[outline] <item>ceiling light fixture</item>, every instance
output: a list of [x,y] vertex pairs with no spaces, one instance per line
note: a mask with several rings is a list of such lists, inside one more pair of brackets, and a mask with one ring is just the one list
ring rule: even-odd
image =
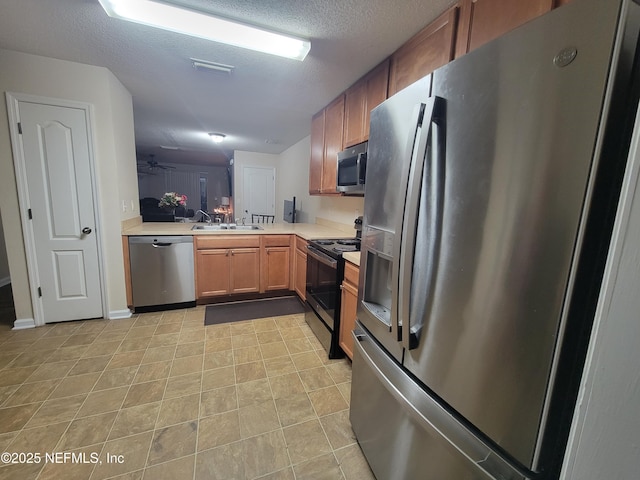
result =
[[282,34],[204,13],[169,4],[161,1],[145,0],[98,0],[109,16],[192,36],[271,54],[303,61],[310,49],[310,41],[292,36]]
[[209,133],[209,135],[211,139],[214,143],[220,143],[224,140],[226,136],[224,134],[218,133]]

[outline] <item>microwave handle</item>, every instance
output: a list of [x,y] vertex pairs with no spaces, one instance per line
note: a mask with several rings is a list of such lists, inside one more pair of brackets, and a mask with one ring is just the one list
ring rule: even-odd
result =
[[357,171],[358,182],[359,184],[365,172],[362,171],[363,167],[366,168],[366,163],[363,163],[363,158],[366,162],[367,154],[367,152],[362,152],[357,155],[356,165]]

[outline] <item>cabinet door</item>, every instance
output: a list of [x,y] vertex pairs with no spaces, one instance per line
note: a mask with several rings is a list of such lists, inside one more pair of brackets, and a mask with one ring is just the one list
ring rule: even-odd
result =
[[370,111],[387,99],[389,79],[389,71],[390,61],[387,59],[379,65],[367,75],[367,88],[366,105],[364,121],[364,131],[362,141],[368,140],[370,123]]
[[[294,289],[298,295],[302,300],[306,300],[306,281],[307,259],[307,255],[305,250],[296,247],[295,253],[294,266],[295,273],[294,274]],[[305,249],[306,247],[306,241],[305,243]]]
[[389,60],[387,59],[376,67],[348,89],[345,93],[344,138],[344,147],[346,148],[367,140],[369,135],[369,131],[370,111],[384,101],[387,97],[389,74]]
[[341,289],[341,311],[340,322],[339,345],[348,356],[352,359],[353,355],[354,342],[351,333],[355,326],[358,296],[358,290],[351,283],[343,282]]
[[530,20],[550,11],[554,5],[554,0],[530,0],[524,1],[502,0],[461,0],[460,18],[456,43],[456,58],[465,54],[523,24]]
[[289,289],[290,275],[290,246],[282,247],[269,247],[265,249],[265,254],[263,260],[262,267],[264,291],[277,290],[285,290]]
[[389,97],[452,60],[454,53],[454,46],[458,8],[454,6],[447,11],[409,40],[394,53],[391,58],[389,81]]
[[324,133],[325,113],[324,109],[313,116],[311,126],[311,151],[309,177],[309,194],[319,194],[321,190],[322,180],[322,170],[324,154]]
[[230,284],[230,293],[244,293],[259,292],[260,288],[260,259],[259,261],[260,252],[259,248],[246,248],[242,249],[232,249],[230,252]]
[[227,294],[230,290],[230,252],[226,249],[211,249],[209,250],[198,250],[196,254],[196,286],[197,298]]
[[321,193],[338,194],[336,190],[337,185],[336,181],[337,159],[337,155],[343,148],[343,132],[344,110],[344,96],[343,94],[326,107],[325,112],[324,143],[324,153],[322,169],[322,182]]
[[367,83],[366,78],[363,78],[348,89],[345,93],[344,133],[344,145],[347,147],[363,142],[365,134],[364,129],[367,106]]

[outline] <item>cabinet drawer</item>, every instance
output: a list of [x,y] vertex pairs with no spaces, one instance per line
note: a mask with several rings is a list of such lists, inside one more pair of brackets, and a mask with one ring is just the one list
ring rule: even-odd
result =
[[308,242],[304,239],[296,236],[296,248],[305,252],[306,254],[306,248],[308,244]]
[[213,235],[211,236],[196,236],[196,241],[197,249],[229,248],[235,248],[258,247],[260,246],[260,235],[231,235],[223,236]]
[[290,247],[290,235],[262,235],[262,240],[263,246],[268,247]]
[[345,267],[344,280],[352,284],[357,288],[359,280],[359,268],[349,262],[345,262]]

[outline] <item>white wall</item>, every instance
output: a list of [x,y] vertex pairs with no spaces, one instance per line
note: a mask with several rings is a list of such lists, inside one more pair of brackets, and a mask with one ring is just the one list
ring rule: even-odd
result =
[[[14,92],[84,102],[93,105],[93,124],[94,148],[100,212],[100,224],[97,230],[103,245],[108,312],[127,312],[122,248],[120,235],[121,221],[137,216],[138,193],[135,169],[135,148],[133,138],[133,112],[131,96],[108,69],[0,49],[0,92]],[[15,177],[7,116],[0,114],[0,203],[3,214],[2,219],[12,281],[17,320],[33,318]],[[122,206],[123,202],[128,208],[124,212]]]
[[363,197],[337,197],[314,196],[309,195],[308,188],[310,148],[310,137],[306,137],[279,155],[274,155],[240,151],[236,151],[234,157],[234,197],[236,217],[241,217],[244,210],[242,203],[243,188],[242,167],[247,166],[267,166],[276,168],[275,188],[276,192],[276,222],[282,222],[283,208],[283,201],[296,197],[296,207],[298,211],[297,223],[316,223],[318,218],[346,225],[353,225],[355,218],[362,214],[364,203]]
[[638,345],[640,338],[640,223],[640,114],[636,119],[636,128],[611,246],[580,392],[561,479],[566,480],[628,480],[640,478],[640,349]]
[[[364,203],[363,197],[336,197],[314,196],[309,195],[308,189],[310,147],[310,137],[306,137],[279,155],[279,169],[276,179],[276,189],[281,198],[276,200],[278,205],[281,210],[283,201],[296,195],[296,202],[299,212],[298,223],[316,223],[317,218],[325,219],[346,225],[352,225],[356,217],[362,214]],[[280,209],[279,218],[280,218],[282,213]]]
[[2,217],[0,212],[0,287],[4,286],[10,283],[10,277],[8,261],[6,247],[4,237],[4,233],[2,225]]

